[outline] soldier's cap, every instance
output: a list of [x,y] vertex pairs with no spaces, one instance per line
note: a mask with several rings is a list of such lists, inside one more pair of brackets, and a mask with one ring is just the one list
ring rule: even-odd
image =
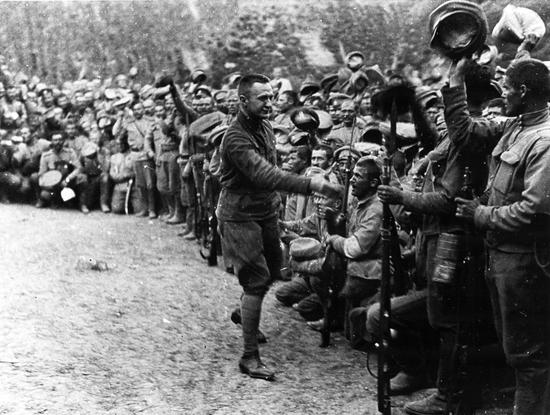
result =
[[104,95],[106,99],[111,100],[117,99],[118,97],[117,91],[111,88],[106,88],[104,91]]
[[102,116],[104,117],[99,117],[98,122],[98,127],[100,128],[104,128],[109,126],[112,124],[112,120],[111,118],[107,116]]
[[229,85],[230,88],[236,88],[239,82],[242,77],[241,73],[237,71],[238,72],[233,72],[227,75],[222,78],[222,83]]
[[333,122],[332,118],[328,112],[321,110],[315,110],[319,120],[318,130],[323,131],[330,130],[333,126]]
[[452,59],[459,59],[464,56],[469,56],[482,48],[486,41],[488,30],[488,24],[486,16],[480,5],[469,1],[461,0],[451,0],[442,4],[432,11],[429,17],[429,28],[431,36],[430,46],[444,55]]
[[295,260],[300,261],[313,259],[317,258],[321,255],[323,251],[323,247],[321,243],[317,240],[312,238],[306,237],[298,238],[290,242],[289,247],[289,253],[291,257]]
[[207,80],[207,76],[205,72],[201,69],[195,69],[191,74],[191,81],[196,84],[200,84],[206,81]]
[[416,99],[420,104],[423,108],[428,108],[441,102],[441,97],[437,90],[433,89],[429,87],[422,86],[416,88],[415,93]]
[[[413,123],[403,122],[397,122],[396,127],[396,137],[399,142],[399,144],[403,144],[415,142],[417,141],[416,131]],[[389,122],[380,122],[378,128],[385,136],[389,137],[391,133],[391,127]]]
[[315,110],[308,108],[301,107],[303,108],[298,108],[292,111],[290,115],[291,122],[300,130],[305,131],[311,131],[316,130],[319,126],[320,122],[319,117]]
[[350,148],[350,146],[348,145],[344,145],[336,150],[334,153],[334,160],[338,160],[336,161],[347,159],[349,155],[350,156],[355,160],[359,159],[362,155],[354,148]]
[[308,75],[301,85],[300,87],[299,94],[302,96],[306,97],[312,94],[321,90],[321,85],[310,75]]
[[380,130],[378,123],[368,123],[365,127],[360,138],[359,139],[357,144],[361,142],[364,143],[370,143],[378,145],[383,145],[383,136]]
[[[35,88],[35,92],[41,97],[42,96],[44,92],[49,91],[49,92],[53,92],[53,89],[44,83],[38,83]],[[8,87],[6,84],[6,88]]]
[[288,141],[295,147],[304,146],[308,145],[309,141],[309,133],[299,130],[295,129],[290,133],[288,137]]
[[370,85],[370,81],[366,74],[361,70],[357,70],[357,71],[353,73],[349,80],[350,85],[352,86],[355,92],[361,92],[365,88]]
[[364,72],[368,79],[371,86],[374,85],[381,86],[385,85],[387,81],[380,68],[378,64],[370,66],[361,68],[362,72]]
[[141,88],[139,92],[139,96],[143,99],[146,99],[150,97],[154,94],[155,90],[155,89],[152,85],[148,84],[146,84]]
[[287,127],[281,124],[273,124],[272,126],[274,133],[279,134],[284,134],[288,135],[290,131]]
[[97,145],[92,142],[88,142],[83,145],[83,146],[81,150],[81,155],[84,157],[90,157],[97,153],[99,149]]
[[372,95],[371,102],[374,108],[383,112],[383,114],[390,115],[393,102],[395,101],[398,114],[404,114],[409,111],[411,102],[414,100],[415,94],[413,86],[401,77],[397,75],[393,75],[390,79],[386,87],[378,91]]
[[363,156],[369,155],[374,156],[378,156],[384,152],[384,148],[382,145],[371,142],[358,142],[354,144],[354,148]]
[[225,125],[219,125],[213,129],[208,138],[208,141],[213,145],[217,147],[221,144],[221,141],[223,137],[229,126]]
[[352,74],[352,72],[349,68],[345,67],[340,67],[337,73],[338,79],[338,84],[340,88],[349,80]]
[[219,102],[226,99],[228,97],[229,93],[229,91],[227,90],[217,90],[212,95],[215,102]]
[[212,92],[210,88],[208,86],[204,85],[200,85],[194,90],[194,94],[195,96],[202,92],[203,93],[208,96],[211,97],[212,97]]
[[352,96],[342,93],[331,93],[327,102],[328,105],[333,105],[336,101],[341,102],[347,100],[352,100],[353,98]]
[[321,89],[327,93],[333,90],[333,88],[337,85],[338,81],[338,74],[336,73],[334,74],[330,74],[323,77],[320,83]]
[[113,106],[116,107],[120,108],[125,106],[129,104],[133,101],[133,96],[131,95],[126,95],[126,96],[119,99],[113,102]]
[[490,45],[484,44],[480,50],[475,53],[472,57],[479,65],[493,65],[498,56],[498,50],[495,45]]
[[[354,51],[350,52],[346,55],[345,60],[347,67],[354,71],[358,69],[362,66],[365,61],[365,57],[363,53],[359,51]],[[358,64],[352,65],[350,61],[352,57],[357,57],[361,59],[361,64]]]

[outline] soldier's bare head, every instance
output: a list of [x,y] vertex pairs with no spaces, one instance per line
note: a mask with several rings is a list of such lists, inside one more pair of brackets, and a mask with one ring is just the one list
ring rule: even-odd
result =
[[268,77],[260,74],[250,74],[242,77],[239,83],[238,91],[240,104],[243,111],[250,117],[254,118],[267,119],[271,113],[272,109],[273,91]]

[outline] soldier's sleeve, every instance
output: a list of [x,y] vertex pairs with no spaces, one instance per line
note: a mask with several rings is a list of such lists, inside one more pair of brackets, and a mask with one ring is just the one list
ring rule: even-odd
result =
[[527,156],[524,178],[524,189],[521,196],[521,200],[504,206],[480,206],[476,208],[474,220],[477,227],[484,229],[496,230],[508,232],[519,232],[532,223],[535,215],[540,214],[550,215],[550,137],[546,137],[539,140]]
[[453,214],[455,207],[454,201],[452,199],[447,193],[442,191],[436,192],[428,192],[422,193],[407,191],[403,191],[403,205],[406,210],[413,212],[424,214],[438,214],[442,215]]
[[354,259],[364,256],[375,246],[379,239],[382,223],[382,211],[381,204],[371,206],[366,215],[361,221],[357,230],[347,238],[341,237],[337,238],[333,244],[334,249],[339,253],[345,255],[347,258]]
[[282,190],[295,193],[305,194],[309,193],[309,186],[311,179],[291,173],[284,172],[269,162],[257,152],[249,139],[236,130],[229,133],[225,136],[224,151],[234,167],[236,167],[243,175],[249,179],[256,188],[264,190]]
[[454,145],[467,145],[474,149],[484,153],[489,153],[494,147],[501,137],[506,123],[489,120],[482,118],[472,118],[469,112],[466,99],[466,92],[464,86],[452,87],[446,86],[441,89],[443,97],[445,109],[445,119],[450,139]]
[[40,158],[40,165],[38,175],[40,176],[46,172],[48,171],[47,162],[47,153],[43,153]]
[[144,150],[149,157],[153,157],[155,153],[154,148],[154,131],[155,127],[153,124],[148,130],[144,139]]
[[318,238],[317,220],[318,216],[314,213],[304,218],[299,220],[285,221],[284,225],[288,230],[296,233],[303,237],[308,236]]

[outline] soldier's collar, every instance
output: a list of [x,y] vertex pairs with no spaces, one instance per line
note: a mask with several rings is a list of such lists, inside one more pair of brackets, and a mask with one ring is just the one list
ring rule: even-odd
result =
[[549,108],[543,108],[543,109],[536,111],[531,112],[522,114],[517,117],[518,123],[522,126],[529,126],[538,124],[546,120],[549,116]]
[[357,207],[360,208],[358,207],[363,207],[370,204],[376,197],[377,199],[377,195],[376,193],[372,195],[360,200],[358,198]]

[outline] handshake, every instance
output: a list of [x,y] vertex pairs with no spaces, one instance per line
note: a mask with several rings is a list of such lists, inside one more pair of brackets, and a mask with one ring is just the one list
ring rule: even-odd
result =
[[332,183],[321,176],[312,176],[310,183],[310,190],[315,193],[319,193],[333,199],[343,196],[344,189],[343,185]]

